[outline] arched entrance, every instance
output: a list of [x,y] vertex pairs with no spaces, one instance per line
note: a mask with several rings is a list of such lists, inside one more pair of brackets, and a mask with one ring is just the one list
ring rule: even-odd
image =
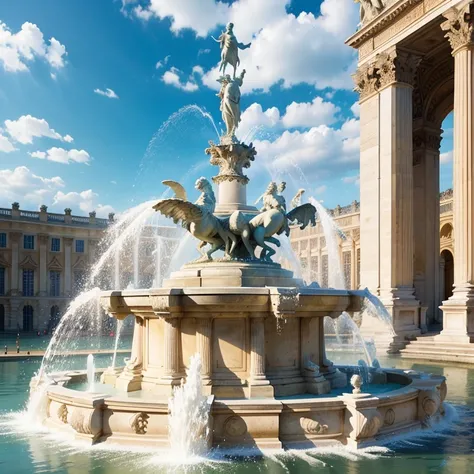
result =
[[441,252],[440,271],[440,281],[441,285],[440,292],[441,290],[442,301],[446,301],[451,297],[453,293],[454,277],[454,262],[453,255],[450,250],[446,249]]
[[5,329],[5,312],[4,305],[0,305],[0,331],[4,331]]
[[49,330],[53,330],[59,324],[61,317],[59,308],[57,305],[53,305],[50,310],[49,329]]
[[23,307],[23,331],[26,332],[31,332],[33,329],[33,315],[34,311],[32,306],[28,305]]

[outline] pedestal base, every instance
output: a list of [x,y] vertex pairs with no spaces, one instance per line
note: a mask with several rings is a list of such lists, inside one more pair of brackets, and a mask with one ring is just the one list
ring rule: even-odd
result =
[[123,369],[119,368],[115,368],[109,367],[107,370],[103,372],[100,378],[100,382],[104,384],[109,384],[115,386],[117,380],[121,373]]
[[460,293],[454,293],[452,297],[448,300],[443,302],[441,309],[443,312],[443,329],[440,335],[436,336],[435,340],[441,342],[449,342],[470,343],[474,342],[474,295],[464,292]]
[[118,390],[122,390],[127,392],[131,392],[141,390],[142,386],[142,376],[141,372],[137,373],[129,372],[125,369],[122,373],[116,380],[115,386]]

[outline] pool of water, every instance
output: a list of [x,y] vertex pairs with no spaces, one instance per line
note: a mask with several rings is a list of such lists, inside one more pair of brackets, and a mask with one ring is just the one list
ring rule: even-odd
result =
[[[221,453],[214,453],[206,460],[190,461],[186,466],[170,465],[165,460],[173,455],[137,449],[131,452],[102,446],[88,447],[82,444],[64,441],[64,437],[34,430],[21,414],[26,402],[30,378],[39,367],[41,360],[8,361],[0,362],[0,474],[57,473],[81,474],[86,473],[104,474],[181,472],[224,473],[291,473],[366,474],[429,474],[433,473],[450,474],[474,474],[474,367],[427,364],[389,358],[381,360],[383,366],[417,370],[446,376],[448,385],[447,401],[451,404],[450,414],[452,421],[436,431],[415,434],[409,438],[393,441],[385,447],[355,451],[344,449],[317,449],[305,452],[267,453],[256,458],[230,458]],[[110,356],[101,355],[96,357],[97,366],[106,366],[110,361]],[[74,358],[74,368],[85,368],[85,357]]]

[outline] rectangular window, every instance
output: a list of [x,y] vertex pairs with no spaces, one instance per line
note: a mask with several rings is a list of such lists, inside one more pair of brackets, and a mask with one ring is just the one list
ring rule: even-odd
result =
[[23,296],[34,296],[34,270],[25,270],[27,269],[23,270]]
[[76,240],[76,253],[84,253],[84,240]]
[[7,244],[7,234],[5,233],[0,233],[0,248],[6,248]]
[[51,251],[54,252],[60,252],[60,238],[52,238],[51,241]]
[[34,250],[35,246],[34,247],[35,241],[34,236],[32,235],[24,235],[24,249],[30,250]]
[[321,282],[320,286],[324,288],[328,288],[328,255],[322,255],[321,260],[321,273],[322,271],[321,278]]
[[79,294],[83,289],[85,285],[86,281],[86,272],[82,270],[78,270],[74,271],[74,290],[75,294]]
[[59,271],[50,271],[50,296],[56,297],[60,296],[60,275],[61,275]]
[[342,253],[343,259],[343,269],[344,279],[345,289],[350,289],[351,287],[351,272],[352,268],[351,263],[351,253],[350,251],[346,251]]
[[5,295],[5,269],[4,267],[0,267],[0,295],[3,296]]

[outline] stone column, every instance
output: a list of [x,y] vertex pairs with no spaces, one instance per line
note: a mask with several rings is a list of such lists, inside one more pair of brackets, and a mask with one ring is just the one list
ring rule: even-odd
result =
[[200,355],[202,364],[201,372],[202,382],[204,386],[212,386],[212,348],[211,344],[212,334],[212,318],[201,318],[197,320],[196,343],[197,351]]
[[72,293],[72,267],[71,256],[72,250],[73,238],[67,238],[63,238],[64,246],[65,263],[64,268],[64,295],[69,297]]
[[249,382],[250,388],[250,397],[266,397],[274,395],[274,391],[265,374],[265,324],[264,315],[260,315],[252,314],[253,317],[250,320],[250,378]]
[[[116,386],[119,390],[123,390],[128,392],[141,390],[144,344],[143,345],[144,331],[144,320],[136,315],[132,344],[132,350],[130,359],[126,363],[126,367],[117,379]],[[119,319],[123,319],[128,315],[124,314],[116,317]]]
[[473,23],[474,13],[474,4],[469,4],[460,10],[450,9],[447,21],[441,25],[451,45],[454,58],[455,81],[454,90],[454,153],[453,176],[454,268],[454,288],[452,297],[443,303],[443,330],[438,338],[445,341],[462,342],[474,342],[474,177],[474,100],[474,27]]
[[48,292],[48,283],[47,260],[47,246],[49,238],[47,234],[38,234],[38,238],[40,254],[39,271],[39,296],[47,296]]
[[[400,340],[418,335],[419,303],[414,296],[413,275],[413,213],[412,92],[415,73],[420,57],[393,48],[376,57],[374,64],[366,66],[355,75],[356,85],[361,94],[361,206],[360,218],[361,244],[361,287],[367,287],[380,298],[390,313],[395,331]],[[387,338],[386,327],[374,327],[375,321],[371,321],[368,330],[376,339]]]
[[440,299],[439,292],[439,235],[439,169],[441,130],[437,128],[420,125],[414,129],[413,143],[414,149],[413,156],[414,188],[414,282],[417,298],[423,306],[427,306],[427,315],[428,323],[435,323],[438,319],[438,307]]
[[163,374],[160,380],[160,385],[168,386],[168,389],[164,390],[171,395],[173,386],[179,385],[183,375],[180,371],[179,363],[180,361],[180,317],[163,317],[164,325],[163,363]]
[[11,268],[11,279],[10,288],[12,296],[16,296],[20,294],[19,275],[19,243],[23,234],[19,232],[10,232],[9,236],[11,244],[12,253]]

